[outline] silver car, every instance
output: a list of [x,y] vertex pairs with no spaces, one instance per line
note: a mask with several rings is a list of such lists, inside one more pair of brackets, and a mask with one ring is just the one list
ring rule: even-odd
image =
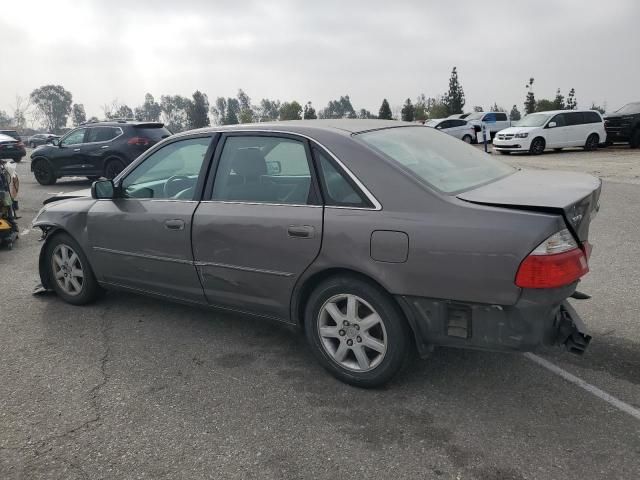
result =
[[434,345],[504,351],[529,351],[544,345],[563,345],[575,353],[582,353],[590,340],[579,317],[566,301],[588,270],[590,220],[598,209],[601,182],[586,174],[517,170],[439,131],[408,123],[374,120],[320,120],[208,128],[175,135],[152,147],[113,180],[95,182],[90,191],[50,199],[32,222],[46,237],[40,255],[40,281],[68,303],[83,304],[96,300],[103,289],[126,290],[180,302],[255,315],[301,327],[316,357],[328,371],[343,381],[363,387],[382,385],[397,373],[414,347],[424,357]]
[[454,118],[447,118],[445,119],[434,119],[427,121],[424,125],[428,127],[434,128],[462,140],[467,143],[471,143],[476,140],[476,133],[473,125],[469,124],[466,120]]

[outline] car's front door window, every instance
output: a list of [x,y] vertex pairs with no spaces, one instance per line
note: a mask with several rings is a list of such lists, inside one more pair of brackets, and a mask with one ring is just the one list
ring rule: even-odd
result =
[[206,153],[211,141],[210,137],[183,140],[171,143],[154,152],[124,179],[121,185],[124,198],[150,199],[165,199],[192,200],[195,193],[195,187],[203,166]]
[[75,145],[83,143],[86,129],[83,128],[73,131],[68,135],[61,141],[61,145],[64,146]]

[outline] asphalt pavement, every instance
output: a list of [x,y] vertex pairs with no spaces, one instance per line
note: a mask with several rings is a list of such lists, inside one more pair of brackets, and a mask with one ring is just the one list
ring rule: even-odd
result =
[[[640,408],[640,186],[619,176],[604,183],[600,213],[592,225],[591,239],[594,246],[590,273],[579,287],[594,298],[572,302],[593,333],[592,345],[582,358],[551,348],[538,355],[586,384],[577,385],[524,356],[437,348],[429,359],[417,360],[386,388],[372,391],[353,388],[334,380],[314,361],[301,335],[265,321],[241,316],[230,316],[122,293],[111,293],[93,306],[73,307],[52,296],[33,297],[32,292],[37,282],[38,233],[28,226],[44,200],[53,193],[86,188],[90,183],[84,179],[65,180],[46,188],[35,183],[26,158],[19,166],[22,236],[12,251],[0,249],[0,479],[258,479],[392,478],[397,479],[640,479],[640,420],[596,393],[600,391],[639,412]],[[544,161],[579,159],[589,165],[590,152],[544,155]],[[640,165],[640,150],[624,156],[625,162],[635,159]]]

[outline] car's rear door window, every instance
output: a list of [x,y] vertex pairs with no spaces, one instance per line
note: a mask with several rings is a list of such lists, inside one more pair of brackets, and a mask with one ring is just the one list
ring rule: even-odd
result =
[[320,172],[323,194],[326,205],[360,208],[372,208],[370,202],[366,201],[355,185],[338,168],[329,158],[325,153],[314,147],[313,155]]
[[116,127],[92,127],[87,129],[88,130],[86,143],[103,142],[109,141],[121,134],[121,130]]
[[302,205],[311,203],[312,183],[311,169],[304,142],[288,138],[266,136],[231,136],[226,138],[219,160],[212,195],[212,200],[228,201]]
[[515,169],[473,147],[461,142],[457,138],[439,134],[431,129],[420,127],[401,127],[382,129],[359,134],[355,136],[422,182],[446,193],[458,193],[496,180],[513,173]]

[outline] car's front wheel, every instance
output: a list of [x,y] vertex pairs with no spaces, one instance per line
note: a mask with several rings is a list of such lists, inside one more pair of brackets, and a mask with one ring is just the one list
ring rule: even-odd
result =
[[82,305],[92,302],[99,296],[101,289],[96,280],[88,260],[78,243],[66,233],[58,233],[46,245],[45,257],[50,283],[58,296],[67,302],[76,305]]
[[387,382],[400,371],[406,361],[410,345],[409,328],[401,312],[390,296],[376,285],[352,276],[337,276],[329,279],[320,284],[309,297],[305,311],[305,330],[308,341],[315,355],[323,366],[338,379],[355,386],[368,388],[380,386]]
[[38,159],[33,162],[33,167],[32,167],[34,175],[38,183],[42,185],[50,185],[55,184],[57,179],[54,171],[50,164],[44,159]]
[[531,155],[539,155],[543,153],[545,149],[546,145],[544,138],[540,137],[536,137],[531,143],[529,151]]

